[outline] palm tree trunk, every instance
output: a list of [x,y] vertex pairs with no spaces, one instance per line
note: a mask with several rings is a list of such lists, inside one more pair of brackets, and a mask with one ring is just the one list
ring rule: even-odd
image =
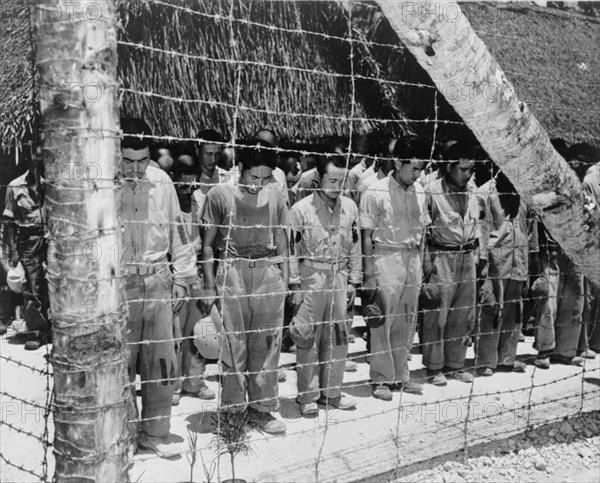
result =
[[126,429],[128,390],[125,302],[120,264],[121,224],[119,213],[119,190],[114,178],[120,162],[116,78],[117,52],[114,0],[66,2],[36,1],[32,19],[35,24],[36,64],[38,73],[45,175],[47,233],[49,237],[48,260],[48,277],[53,329],[54,411],[55,434],[54,449],[56,460],[55,478],[57,482],[127,481],[127,433]]
[[457,3],[453,1],[400,1],[376,0],[399,38],[429,75],[437,87],[471,130],[494,162],[500,166],[522,197],[541,217],[543,223],[568,256],[579,266],[586,277],[600,285],[600,233],[597,213],[592,216],[595,222],[591,227],[586,226],[584,204],[580,182],[566,162],[553,148],[546,133],[526,104],[518,100],[514,88],[482,41],[473,30]]

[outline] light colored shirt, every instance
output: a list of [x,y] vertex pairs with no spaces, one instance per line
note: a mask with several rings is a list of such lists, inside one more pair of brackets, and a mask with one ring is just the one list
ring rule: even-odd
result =
[[[369,176],[365,177],[361,177],[356,185],[353,198],[358,205],[360,204],[360,199],[366,190],[367,189],[374,184],[379,180],[384,178],[388,175],[383,172],[380,168],[377,172],[372,171]],[[364,172],[367,173],[368,170]]]
[[170,254],[174,279],[184,278],[196,275],[195,261],[196,257],[186,229],[173,183],[167,174],[162,170],[148,166],[142,178],[138,181],[125,183],[122,190],[122,209],[124,228],[122,260],[127,265],[140,265],[145,266],[161,263],[167,264],[167,254]]
[[300,234],[300,240],[294,240],[296,251],[290,257],[290,283],[300,283],[299,260],[306,259],[323,263],[332,263],[347,264],[348,270],[348,282],[359,285],[362,281],[362,268],[360,235],[358,227],[359,212],[357,206],[351,199],[344,196],[339,196],[333,209],[329,208],[318,194],[313,193],[293,206],[290,213],[290,224],[293,237],[295,232]]
[[228,257],[257,258],[272,256],[276,253],[275,238],[275,232],[277,228],[287,229],[288,217],[287,203],[281,190],[271,185],[264,187],[258,194],[258,202],[256,206],[247,202],[247,196],[240,187],[227,184],[221,184],[212,188],[207,194],[202,217],[202,223],[208,225],[217,225],[216,249],[221,257],[226,252]]
[[240,172],[238,166],[234,166],[228,171],[219,167],[216,168],[216,172],[218,173],[219,179],[219,183],[228,183],[235,184],[235,183],[239,177]]
[[407,245],[418,246],[422,239],[424,228],[430,224],[424,189],[420,184],[416,183],[410,186],[405,190],[394,178],[392,172],[388,176],[377,181],[368,188],[361,197],[360,210],[360,227],[364,229],[373,229],[372,239],[377,244],[389,247],[403,248]]
[[597,205],[597,210],[600,210],[600,169],[591,171],[591,173],[588,169],[588,173],[585,177],[582,184],[583,189],[589,194],[593,197]]
[[521,200],[515,218],[511,217],[503,207],[497,189],[495,180],[492,179],[480,187],[477,192],[486,211],[486,215],[481,227],[482,231],[482,239],[487,245],[487,253],[489,264],[489,275],[495,279],[510,279],[524,281],[528,279],[529,273],[529,252],[539,252],[537,221],[532,210]]
[[[477,241],[481,235],[480,225],[485,213],[480,204],[480,200],[474,191],[472,184],[467,185],[464,193],[454,195],[448,188],[445,177],[438,177],[434,179],[432,175],[428,181],[426,188],[432,226],[430,232],[430,240],[435,245],[454,247]],[[466,198],[464,216],[460,210],[459,197]]]
[[216,185],[223,182],[221,173],[216,170],[211,178],[201,173],[199,181],[200,187],[192,193],[192,205],[191,218],[192,222],[191,227],[193,233],[191,237],[196,253],[199,253],[202,247],[202,243],[200,233],[200,227],[202,223],[202,216],[207,193]]
[[351,168],[348,172],[345,188],[347,192],[352,193],[361,175],[366,171],[368,167],[364,157],[360,162]]
[[38,197],[33,184],[33,180],[28,180],[28,176],[31,172],[27,170],[24,174],[10,182],[7,188],[5,199],[5,208],[3,214],[4,217],[9,219],[21,228],[41,228],[42,224],[42,220],[41,209],[38,202]]

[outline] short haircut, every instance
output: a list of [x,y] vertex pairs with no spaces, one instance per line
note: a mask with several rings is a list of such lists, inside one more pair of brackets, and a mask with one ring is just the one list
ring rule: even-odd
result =
[[[148,124],[143,119],[125,117],[120,119],[120,126],[123,133],[123,137],[121,141],[121,148],[127,149],[140,150],[146,148],[150,148],[152,145],[152,131]],[[139,137],[140,135],[145,137]]]
[[238,161],[242,166],[241,170],[244,171],[254,168],[254,167],[265,166],[271,169],[275,169],[277,160],[277,155],[271,144],[263,140],[253,138],[242,142],[243,146],[239,150],[236,157]]
[[328,156],[324,155],[318,155],[316,162],[316,170],[322,180],[326,173],[327,167],[331,164],[338,168],[347,168],[347,160],[345,156],[337,154],[339,155]]
[[254,138],[260,140],[265,141],[274,147],[278,147],[278,139],[276,134],[271,130],[267,128],[263,128],[255,133]]
[[398,158],[403,162],[409,162],[414,159],[423,160],[429,160],[431,155],[431,145],[425,138],[414,136],[402,136],[396,143],[394,147],[393,154],[394,158]]
[[290,173],[295,177],[301,169],[300,153],[293,151],[287,151],[282,153],[280,157],[280,167],[286,175]]
[[[195,161],[193,157],[187,154],[182,155],[178,156],[173,165],[172,172],[174,181],[180,179],[182,175],[197,175],[197,170]],[[192,159],[192,165],[187,164],[181,160],[181,156],[190,156]]]
[[221,144],[225,141],[222,135],[217,131],[213,129],[206,129],[199,132],[196,137],[199,141],[200,145],[205,144],[212,143]]
[[444,156],[444,161],[451,162],[456,162],[462,159],[472,160],[476,160],[477,156],[476,147],[470,142],[464,140],[453,144],[445,151]]

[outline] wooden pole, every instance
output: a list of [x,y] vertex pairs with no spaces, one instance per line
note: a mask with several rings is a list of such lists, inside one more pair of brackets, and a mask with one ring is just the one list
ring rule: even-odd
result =
[[468,20],[455,1],[402,1],[376,0],[399,38],[429,75],[437,87],[471,130],[492,159],[505,173],[522,197],[540,216],[545,226],[564,251],[590,280],[600,285],[600,233],[597,213],[592,215],[595,223],[587,224],[581,185],[575,173],[551,145],[548,135],[525,103],[519,101],[514,88],[483,42],[472,29]]
[[122,229],[119,214],[119,185],[115,182],[120,163],[119,118],[116,77],[117,47],[114,0],[76,1],[39,0],[32,10],[35,29],[36,65],[39,76],[39,95],[42,118],[41,131],[45,176],[45,211],[49,241],[48,256],[48,277],[53,329],[54,411],[55,436],[54,451],[56,459],[55,480],[59,482],[110,482],[127,481],[127,410],[129,397],[127,367],[128,352],[126,344],[126,309],[120,262]]

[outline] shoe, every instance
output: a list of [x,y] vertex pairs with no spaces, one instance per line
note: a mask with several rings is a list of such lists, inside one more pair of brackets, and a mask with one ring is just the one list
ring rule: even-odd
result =
[[279,369],[278,374],[278,382],[284,382],[287,380],[287,376],[284,370],[283,369]]
[[386,401],[390,401],[394,398],[391,392],[389,387],[383,384],[379,384],[381,385],[374,385],[372,390],[372,394],[374,398],[379,399]]
[[210,400],[215,398],[216,396],[215,392],[208,387],[209,386],[204,385],[197,391],[191,392],[193,391],[187,391],[183,390],[181,394],[205,400]]
[[179,392],[174,392],[172,398],[171,406],[178,406],[180,403],[181,393]]
[[163,437],[157,437],[151,436],[142,431],[138,438],[138,446],[143,449],[154,451],[156,455],[162,458],[171,458],[182,454],[186,449],[182,444],[176,443],[171,440],[170,435]]
[[404,392],[414,394],[421,394],[424,388],[425,387],[421,384],[410,380],[404,383],[398,383],[394,384],[392,390]]
[[596,352],[590,349],[583,351],[579,354],[580,357],[590,359],[595,359],[597,354],[596,353]]
[[308,416],[317,415],[319,412],[318,406],[316,402],[312,402],[308,403],[299,403],[300,407],[300,413],[304,416]]
[[542,358],[536,358],[535,362],[535,366],[538,368],[543,369],[549,369],[550,367],[550,359],[549,357],[546,357]]
[[526,368],[527,368],[526,364],[520,361],[515,361],[515,362],[512,367],[512,372],[518,373],[522,373],[526,372]]
[[477,374],[480,376],[488,377],[493,375],[494,374],[494,370],[492,368],[486,367],[481,367],[477,369]]
[[552,363],[556,363],[566,365],[584,366],[584,358],[577,356],[573,357],[569,357],[556,354],[549,357]]
[[248,420],[250,425],[259,429],[269,434],[280,434],[286,432],[286,424],[281,420],[274,417],[272,413],[268,412],[261,412],[249,407],[248,412]]
[[471,373],[464,370],[453,371],[451,377],[456,380],[462,382],[469,383],[473,381],[473,376]]
[[358,364],[355,362],[351,360],[346,360],[344,370],[346,372],[356,372],[358,368]]
[[49,336],[46,334],[37,334],[34,339],[25,342],[24,349],[30,351],[34,351],[45,345],[49,343]]
[[344,410],[348,410],[355,409],[357,405],[357,401],[349,395],[342,394],[341,396],[334,398],[328,398],[322,395],[317,402],[317,404],[322,405],[326,407],[330,406],[337,409]]
[[447,384],[447,379],[444,374],[440,371],[441,372],[434,372],[429,375],[429,381],[434,385],[440,387],[446,386]]

